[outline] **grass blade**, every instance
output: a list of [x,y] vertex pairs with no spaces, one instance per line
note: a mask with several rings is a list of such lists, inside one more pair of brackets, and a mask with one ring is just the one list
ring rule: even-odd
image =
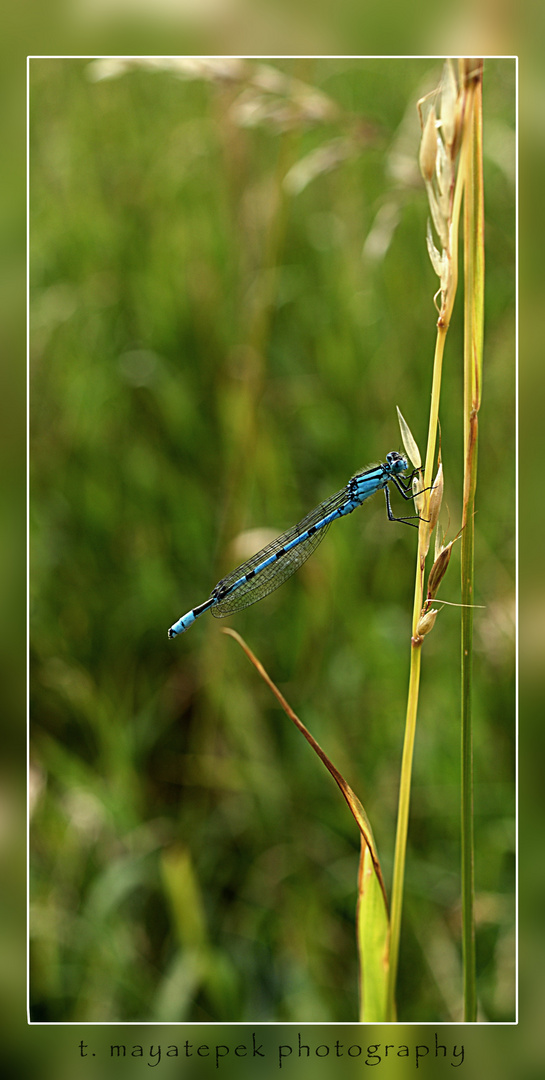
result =
[[360,801],[351,788],[283,696],[260,662],[239,634],[229,627],[222,631],[237,641],[264,681],[269,687],[286,713],[313,749],[333,777],[346,801],[360,831],[361,847],[358,883],[357,918],[360,971],[360,1022],[383,1022],[386,1018],[386,1001],[389,964],[389,923],[387,897],[375,842],[367,815]]

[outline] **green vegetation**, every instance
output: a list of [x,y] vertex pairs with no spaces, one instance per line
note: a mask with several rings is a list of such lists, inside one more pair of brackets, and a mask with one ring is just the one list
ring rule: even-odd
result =
[[[436,316],[430,299],[436,284],[424,242],[428,205],[418,169],[418,98],[437,83],[442,65],[425,60],[300,60],[269,65],[323,91],[339,108],[305,124],[300,95],[264,97],[277,110],[252,128],[240,123],[261,103],[252,64],[233,82],[138,70],[92,82],[88,60],[31,61],[32,784],[32,1009],[36,1020],[345,1021],[357,1018],[357,958],[354,920],[359,837],[335,785],[221,625],[207,614],[177,641],[168,642],[166,629],[183,612],[205,599],[218,579],[249,554],[232,543],[246,529],[282,530],[346,482],[354,471],[400,447],[397,404],[423,447],[427,430]],[[486,236],[485,346],[475,541],[474,679],[473,683],[478,1016],[500,1022],[514,1016],[514,224],[513,189],[514,61],[486,61],[484,81]],[[292,706],[358,794],[368,814],[390,890],[409,661],[416,530],[390,524],[377,498],[331,530],[318,552],[281,590],[227,622],[242,633]],[[446,608],[425,643],[413,775],[397,1000],[401,1020],[458,1020],[462,1001],[460,921],[460,609]],[[446,344],[440,417],[445,524],[454,537],[462,514],[463,311],[459,302]],[[345,159],[295,192],[281,182],[290,169],[324,144]],[[439,597],[460,603],[458,544]]]

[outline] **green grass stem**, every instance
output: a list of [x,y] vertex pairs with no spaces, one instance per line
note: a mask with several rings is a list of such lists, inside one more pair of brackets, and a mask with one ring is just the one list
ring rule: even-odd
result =
[[480,76],[472,88],[469,132],[470,150],[466,184],[464,238],[465,299],[464,308],[464,485],[461,569],[462,611],[461,630],[461,753],[462,765],[461,788],[462,930],[464,972],[464,1020],[474,1022],[477,1018],[475,932],[474,831],[472,724],[472,676],[474,577],[474,519],[477,472],[478,419],[482,380],[484,303],[484,207],[482,161],[482,82]]
[[[391,943],[389,989],[387,987],[387,1011],[391,1022],[396,1017],[395,996],[404,888],[410,801],[410,792],[413,752],[418,713],[423,636],[419,634],[419,622],[427,606],[423,605],[425,561],[432,532],[426,523],[430,501],[430,490],[426,492],[421,524],[419,531],[419,548],[415,573],[409,682],[403,756],[401,762],[392,893]],[[468,129],[464,124],[460,156],[460,163],[453,193],[451,217],[449,227],[449,257],[450,261],[448,287],[442,287],[441,301],[435,346],[430,413],[428,421],[424,477],[424,488],[431,488],[439,417],[439,409],[442,369],[447,335],[458,284],[458,250],[459,226],[468,157]],[[471,759],[471,744],[464,751]],[[473,846],[471,852],[470,864],[473,859]],[[468,816],[472,805],[469,801]]]

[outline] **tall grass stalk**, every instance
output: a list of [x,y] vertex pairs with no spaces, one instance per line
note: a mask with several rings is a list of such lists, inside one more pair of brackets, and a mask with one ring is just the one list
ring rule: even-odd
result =
[[471,85],[471,107],[468,114],[469,149],[464,208],[464,271],[465,275],[464,334],[464,483],[462,522],[461,585],[462,601],[461,640],[462,705],[461,717],[462,805],[461,851],[462,855],[462,936],[464,967],[464,1019],[471,1022],[477,1019],[474,895],[473,767],[472,744],[472,665],[474,578],[474,519],[477,470],[478,416],[481,399],[483,349],[484,297],[484,199],[482,161],[482,79],[478,71]]
[[[438,520],[439,504],[433,508],[430,493],[438,427],[443,355],[457,288],[458,274],[458,229],[463,195],[469,176],[482,175],[478,168],[481,125],[473,116],[482,99],[474,90],[482,81],[482,69],[473,61],[469,71],[465,60],[459,66],[460,90],[451,63],[446,64],[441,91],[440,111],[436,114],[435,103],[430,106],[423,128],[420,162],[426,184],[434,226],[443,247],[439,252],[428,230],[428,245],[431,261],[439,277],[441,301],[434,358],[429,422],[422,501],[413,610],[410,673],[401,772],[392,893],[390,961],[387,1001],[387,1020],[396,1020],[395,993],[399,953],[413,753],[418,709],[422,645],[426,634],[433,628],[437,612],[430,606],[451,555],[436,539],[435,558],[424,598],[424,572],[432,531]],[[482,352],[482,181],[479,194],[465,195],[464,250],[466,298],[465,341],[466,391],[465,428],[467,453],[465,466],[463,527],[472,517],[476,460],[472,439],[476,437],[477,390],[480,386],[480,369],[475,346],[479,341]],[[463,657],[462,756],[464,944],[466,1013],[475,1009],[475,967],[473,917],[473,852],[470,707],[471,608],[462,608]],[[465,546],[463,604],[473,603],[473,533],[463,528]],[[474,218],[480,205],[479,230]],[[477,292],[472,302],[473,284]]]

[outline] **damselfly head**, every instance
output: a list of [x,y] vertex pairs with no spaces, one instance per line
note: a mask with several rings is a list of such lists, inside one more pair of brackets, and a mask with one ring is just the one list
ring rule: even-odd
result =
[[408,466],[406,458],[402,455],[395,451],[387,452],[386,459],[387,463],[393,473],[400,474],[407,470]]

